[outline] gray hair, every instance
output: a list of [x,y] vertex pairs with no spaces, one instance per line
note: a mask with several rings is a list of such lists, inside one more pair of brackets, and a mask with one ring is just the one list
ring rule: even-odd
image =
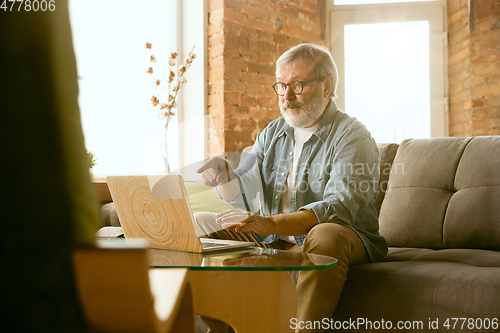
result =
[[299,61],[312,65],[312,73],[318,78],[322,77],[325,78],[331,75],[333,79],[333,88],[328,98],[336,97],[335,91],[336,91],[338,80],[338,73],[337,68],[329,50],[326,47],[311,43],[304,43],[293,47],[281,55],[276,62],[276,69],[280,68],[293,61]]

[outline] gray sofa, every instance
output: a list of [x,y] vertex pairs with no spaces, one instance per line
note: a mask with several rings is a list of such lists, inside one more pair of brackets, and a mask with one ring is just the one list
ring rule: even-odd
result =
[[391,331],[418,332],[499,332],[500,303],[500,136],[467,138],[438,138],[403,141],[399,147],[394,144],[380,145],[381,159],[381,188],[387,187],[387,192],[379,191],[374,200],[380,211],[380,232],[386,239],[389,246],[389,252],[382,262],[359,265],[351,268],[337,309],[330,325],[343,325],[343,331],[369,332],[391,327]]

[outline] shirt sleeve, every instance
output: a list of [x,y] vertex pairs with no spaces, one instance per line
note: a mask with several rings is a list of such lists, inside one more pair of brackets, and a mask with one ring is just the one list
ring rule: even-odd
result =
[[319,223],[332,222],[348,225],[353,225],[359,212],[372,202],[375,193],[378,187],[379,177],[379,152],[376,143],[368,136],[363,134],[354,135],[338,148],[335,152],[327,166],[325,172],[329,173],[329,178],[324,189],[323,196],[323,200],[310,203],[299,208],[299,210],[308,210],[315,213]]
[[263,155],[264,154],[262,141],[265,134],[264,132],[258,135],[251,153],[242,155],[242,159],[238,168],[234,171],[238,178],[240,183],[240,193],[234,201],[226,201],[215,188],[217,195],[225,202],[238,209],[247,210],[253,213],[259,213],[261,201],[264,199],[262,192],[263,191],[262,182],[261,171]]

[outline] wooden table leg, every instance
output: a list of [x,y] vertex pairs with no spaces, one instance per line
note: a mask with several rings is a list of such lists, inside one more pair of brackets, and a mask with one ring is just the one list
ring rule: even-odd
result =
[[287,271],[204,271],[192,270],[190,274],[190,281],[193,293],[194,313],[226,322],[238,333],[268,332],[272,333],[291,332],[290,319],[296,317],[297,298],[295,284]]

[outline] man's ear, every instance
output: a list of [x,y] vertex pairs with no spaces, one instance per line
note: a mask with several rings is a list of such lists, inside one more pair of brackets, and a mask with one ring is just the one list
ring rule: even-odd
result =
[[330,74],[325,80],[324,89],[324,97],[328,97],[330,94],[333,88],[333,78]]

